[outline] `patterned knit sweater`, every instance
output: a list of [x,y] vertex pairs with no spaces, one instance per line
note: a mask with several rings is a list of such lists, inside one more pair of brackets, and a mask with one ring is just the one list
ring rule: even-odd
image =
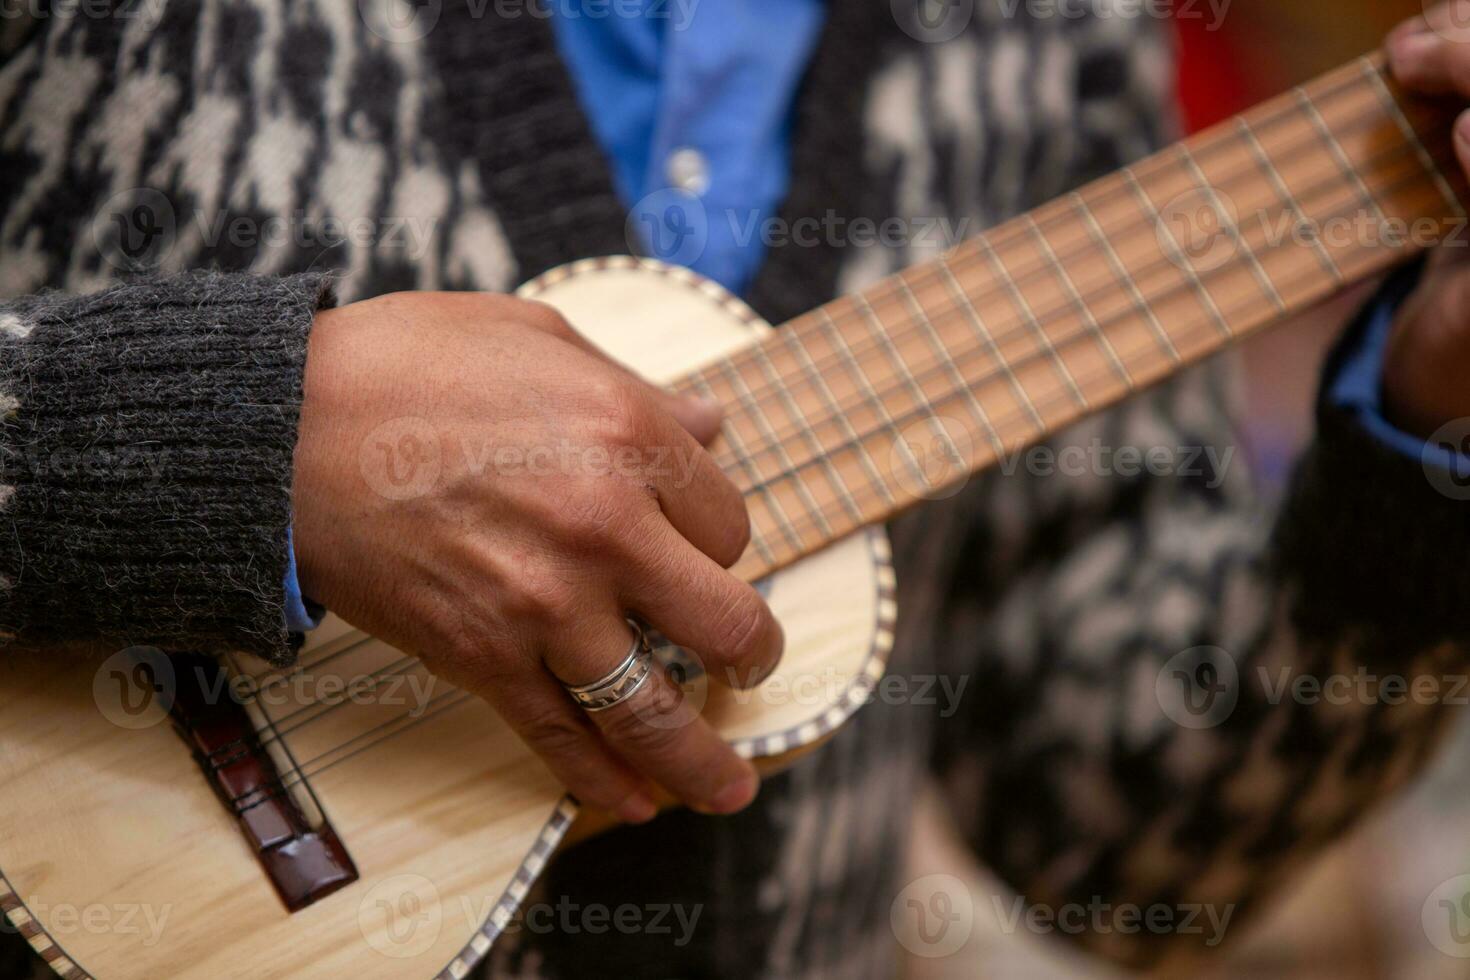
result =
[[[766,786],[756,807],[725,821],[680,812],[581,846],[551,865],[541,887],[582,903],[697,902],[708,907],[695,941],[675,949],[646,935],[508,935],[493,952],[494,969],[521,975],[888,976],[895,956],[888,906],[897,894],[909,805],[929,761],[978,856],[1034,902],[1253,902],[1415,772],[1448,715],[1438,703],[1330,705],[1274,696],[1262,678],[1369,671],[1406,677],[1466,670],[1469,511],[1432,487],[1415,461],[1395,457],[1328,408],[1283,511],[1270,514],[1253,497],[1232,420],[1228,361],[1217,361],[1060,436],[1052,446],[1197,448],[1204,470],[1108,476],[993,472],[895,525],[902,615],[894,671],[969,678],[958,712],[874,703],[823,749]],[[522,5],[402,4],[315,0],[120,3],[114,16],[62,14],[0,18],[0,504],[0,621],[7,645],[149,645],[291,657],[281,611],[292,458],[307,334],[322,303],[358,299],[396,289],[506,289],[571,258],[627,251],[622,208],[544,21]],[[832,0],[822,42],[801,86],[784,218],[947,218],[952,228],[991,225],[1145,153],[1166,135],[1170,51],[1149,17],[1061,16],[980,0],[964,30],[944,44],[918,41],[902,1]],[[774,323],[929,255],[946,241],[773,247],[746,299]],[[1229,668],[1229,708],[1202,725],[1180,724],[1155,695],[1161,671],[1194,670]],[[1086,937],[1119,959],[1147,959],[1161,938],[1113,933]]]

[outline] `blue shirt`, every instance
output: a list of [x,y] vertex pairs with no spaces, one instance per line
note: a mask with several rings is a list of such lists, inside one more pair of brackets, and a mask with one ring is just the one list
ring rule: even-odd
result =
[[[773,215],[787,188],[792,115],[798,83],[815,45],[826,12],[822,0],[705,0],[697,5],[664,0],[626,0],[616,5],[594,0],[590,11],[584,3],[554,5],[556,38],[596,137],[609,158],[618,190],[630,209],[629,230],[651,255],[692,268],[741,294],[765,257],[760,222]],[[1336,377],[1328,381],[1329,398],[1352,408],[1369,431],[1409,455],[1463,471],[1468,461],[1445,447],[1426,447],[1425,441],[1396,429],[1383,415],[1379,385],[1384,347],[1398,297],[1385,294],[1359,349],[1349,353]],[[286,575],[286,617],[289,630],[307,630],[320,621],[320,608],[302,599],[292,551]],[[645,17],[622,16],[627,2],[637,2]]]

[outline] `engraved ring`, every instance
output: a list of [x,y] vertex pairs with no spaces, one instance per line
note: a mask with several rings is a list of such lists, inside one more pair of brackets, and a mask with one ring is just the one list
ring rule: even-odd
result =
[[580,685],[563,685],[575,701],[589,713],[608,709],[630,698],[643,684],[652,672],[652,650],[644,631],[638,623],[629,618],[628,622],[634,632],[633,642],[626,656],[612,671],[595,681]]

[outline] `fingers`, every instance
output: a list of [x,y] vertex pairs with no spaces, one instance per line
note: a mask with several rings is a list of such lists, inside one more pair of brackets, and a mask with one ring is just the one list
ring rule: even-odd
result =
[[667,530],[651,533],[641,562],[630,568],[624,576],[623,605],[657,627],[669,640],[700,655],[709,675],[731,687],[750,688],[764,680],[777,667],[784,649],[784,635],[781,626],[757,591]]
[[527,745],[545,761],[555,777],[583,802],[605,809],[627,823],[647,823],[658,811],[638,774],[610,751],[584,711],[575,704],[554,678],[538,668],[517,679],[513,695],[501,684],[476,684],[476,692],[490,703]]
[[[758,778],[752,765],[738,756],[703,719],[656,666],[643,684],[625,700],[609,708],[585,714],[614,752],[690,807],[705,813],[728,814],[743,808],[757,795]],[[606,615],[585,622],[575,637],[546,651],[546,662],[552,673],[565,684],[582,684],[598,680],[619,665],[628,654],[634,635],[624,620]]]
[[1409,89],[1426,94],[1457,93],[1470,96],[1470,0],[1454,0],[1431,9],[1425,16],[1406,21],[1389,34],[1386,44],[1390,66],[1396,78]]
[[657,492],[660,508],[670,524],[690,543],[722,566],[729,567],[739,560],[749,543],[750,523],[744,497],[706,451],[668,413],[651,403],[635,425],[647,458],[646,473],[649,483]]

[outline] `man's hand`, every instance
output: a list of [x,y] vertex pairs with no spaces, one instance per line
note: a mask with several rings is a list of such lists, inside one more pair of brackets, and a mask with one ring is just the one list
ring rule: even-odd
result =
[[[1427,437],[1451,421],[1470,416],[1470,272],[1470,242],[1458,241],[1432,255],[1426,274],[1396,319],[1385,362],[1383,385],[1386,409],[1392,421],[1407,431]],[[1430,95],[1456,95],[1470,100],[1470,0],[1451,0],[1397,27],[1386,41],[1390,65],[1397,80],[1409,91]],[[1470,110],[1456,119],[1453,142],[1459,163],[1470,175]]]
[[293,490],[294,533],[302,590],[362,629],[422,658],[435,673],[487,700],[580,798],[634,822],[654,816],[647,779],[698,810],[727,814],[748,805],[758,788],[755,770],[732,752],[657,671],[627,702],[591,715],[575,706],[562,685],[597,681],[623,661],[633,637],[625,616],[637,616],[703,658],[711,674],[755,684],[774,668],[782,652],[782,632],[758,593],[726,572],[748,544],[749,524],[742,497],[701,445],[719,430],[718,407],[661,392],[608,361],[548,307],[502,295],[403,292],[320,313],[310,340]]

